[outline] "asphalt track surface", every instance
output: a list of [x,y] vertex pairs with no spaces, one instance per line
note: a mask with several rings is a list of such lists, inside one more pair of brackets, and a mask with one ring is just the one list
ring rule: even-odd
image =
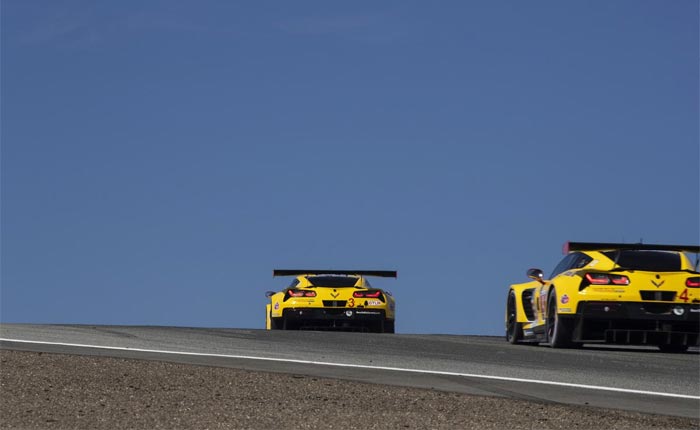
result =
[[651,348],[625,348],[588,346],[584,349],[562,350],[542,346],[510,345],[501,338],[474,336],[349,333],[300,331],[279,331],[131,326],[44,325],[2,324],[0,328],[0,347],[7,349],[142,359],[237,368],[248,370],[299,374],[471,394],[609,408],[699,419],[700,415],[700,356],[696,350],[681,354],[666,354]]

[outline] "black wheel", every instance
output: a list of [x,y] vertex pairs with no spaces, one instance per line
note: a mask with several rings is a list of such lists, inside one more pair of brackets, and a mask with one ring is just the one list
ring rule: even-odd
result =
[[385,320],[383,323],[383,332],[386,333],[395,333],[395,321],[393,320]]
[[271,318],[273,317],[270,318],[271,324],[271,330],[281,330],[283,326],[282,318]]
[[569,348],[573,346],[571,339],[571,323],[566,319],[561,317],[557,312],[557,299],[556,292],[553,288],[549,295],[547,311],[547,315],[546,330],[548,342],[552,348]]
[[688,350],[688,346],[683,345],[671,344],[665,344],[663,345],[658,345],[658,347],[661,352],[670,353],[682,353]]
[[521,342],[523,334],[522,327],[522,323],[517,322],[517,305],[515,292],[511,289],[508,295],[506,313],[506,340],[513,345]]

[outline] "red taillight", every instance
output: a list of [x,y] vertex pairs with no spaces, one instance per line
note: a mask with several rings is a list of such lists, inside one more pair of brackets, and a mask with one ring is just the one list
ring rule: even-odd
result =
[[317,296],[315,291],[301,290],[289,290],[289,296],[292,297],[313,297]]
[[373,290],[375,291],[356,291],[353,293],[353,297],[358,298],[377,298],[381,296],[381,291],[377,290]]
[[691,277],[686,280],[686,286],[690,288],[700,288],[700,277]]
[[610,275],[610,277],[612,284],[619,285],[629,285],[630,282],[628,277],[623,275]]
[[585,277],[591,284],[596,285],[605,285],[610,283],[610,279],[609,278],[606,274],[598,273],[586,273]]
[[612,284],[617,285],[629,285],[630,281],[628,277],[623,275],[608,274],[602,273],[586,273],[585,277],[591,285],[608,285]]

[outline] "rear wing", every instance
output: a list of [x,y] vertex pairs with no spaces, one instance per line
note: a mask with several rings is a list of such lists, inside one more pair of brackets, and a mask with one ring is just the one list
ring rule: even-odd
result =
[[669,245],[649,244],[609,243],[570,242],[566,242],[563,247],[563,253],[566,254],[576,251],[590,251],[613,250],[633,250],[668,251],[686,252],[691,253],[700,254],[700,246],[694,245]]
[[284,276],[311,275],[320,275],[324,274],[333,275],[354,275],[363,276],[386,277],[397,278],[397,271],[367,270],[339,270],[295,269],[275,269],[273,272],[273,277]]

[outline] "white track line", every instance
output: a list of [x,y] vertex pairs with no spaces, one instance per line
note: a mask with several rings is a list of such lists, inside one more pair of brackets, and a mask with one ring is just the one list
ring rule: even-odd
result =
[[179,355],[240,359],[316,365],[330,366],[350,368],[382,370],[433,375],[450,376],[528,383],[607,391],[676,398],[700,400],[700,396],[639,390],[611,387],[580,384],[509,377],[464,373],[443,371],[427,370],[355,364],[347,364],[315,361],[266,357],[205,353],[160,350],[80,344],[24,340],[18,339],[0,338],[0,341],[22,343],[51,345],[98,349]]

